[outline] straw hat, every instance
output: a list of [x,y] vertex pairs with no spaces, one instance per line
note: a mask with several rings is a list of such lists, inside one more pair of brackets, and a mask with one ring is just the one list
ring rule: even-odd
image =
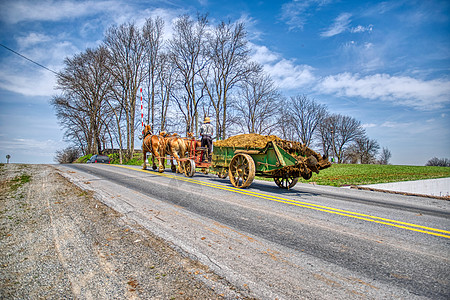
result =
[[204,119],[204,123],[210,123],[210,118],[209,117],[205,117]]

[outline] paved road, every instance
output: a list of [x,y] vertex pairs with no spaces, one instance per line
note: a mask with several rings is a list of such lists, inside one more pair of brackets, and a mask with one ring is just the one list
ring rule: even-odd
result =
[[227,179],[196,173],[195,177],[188,178],[168,172],[161,174],[132,167],[108,165],[72,165],[59,167],[63,174],[81,187],[94,190],[101,200],[170,242],[181,252],[205,264],[237,287],[248,290],[248,295],[262,299],[365,299],[369,298],[450,299],[450,201],[301,184],[288,191],[279,189],[273,182],[255,181],[248,190],[234,189]]

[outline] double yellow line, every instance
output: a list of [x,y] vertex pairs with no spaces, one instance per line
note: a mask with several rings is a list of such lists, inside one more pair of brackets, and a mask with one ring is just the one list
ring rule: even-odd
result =
[[424,226],[395,220],[354,212],[311,203],[300,201],[290,199],[256,192],[213,183],[196,180],[192,178],[149,171],[122,165],[110,165],[114,166],[147,173],[191,183],[223,190],[268,200],[287,204],[310,209],[343,216],[366,221],[390,226],[427,234],[446,238],[450,238],[450,231],[434,228]]

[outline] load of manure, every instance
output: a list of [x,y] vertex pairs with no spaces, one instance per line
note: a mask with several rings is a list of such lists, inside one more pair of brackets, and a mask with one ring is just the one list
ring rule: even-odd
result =
[[223,140],[221,140],[214,142],[214,146],[221,147],[226,147],[247,148],[264,148],[268,142],[273,141],[281,141],[281,139],[274,135],[264,136],[266,135],[252,134],[243,134],[239,135],[233,136]]

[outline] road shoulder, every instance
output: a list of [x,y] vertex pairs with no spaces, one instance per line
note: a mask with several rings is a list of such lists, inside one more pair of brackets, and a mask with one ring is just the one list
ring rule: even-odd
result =
[[[165,242],[140,225],[131,223],[122,215],[94,198],[92,193],[81,190],[61,176],[52,166],[40,165],[11,165],[1,165],[0,197],[1,201],[0,264],[1,269],[0,298],[64,298],[155,299],[196,299],[200,298],[219,299],[232,295],[223,294],[199,280],[199,276],[207,276],[211,280],[221,282],[222,287],[226,283],[203,265],[180,254]],[[230,286],[229,293],[236,295]],[[20,179],[28,177],[29,181]]]

